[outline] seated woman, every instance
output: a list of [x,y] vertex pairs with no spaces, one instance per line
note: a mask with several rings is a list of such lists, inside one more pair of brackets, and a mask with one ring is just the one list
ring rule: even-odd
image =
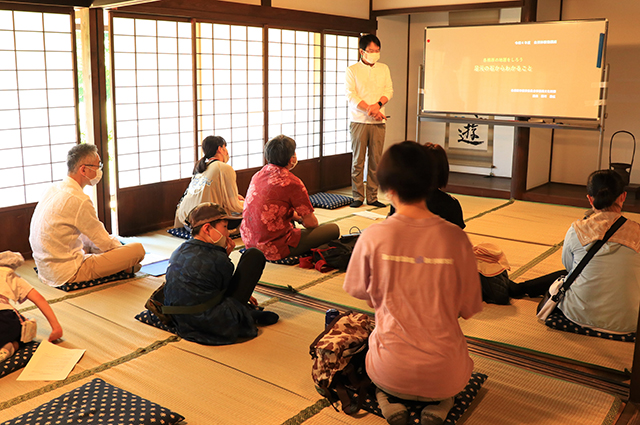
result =
[[[636,332],[640,300],[640,225],[628,219],[600,249],[589,262],[567,291],[564,298],[557,306],[567,318],[580,326],[612,333],[624,334]],[[587,185],[587,197],[594,211],[586,218],[574,222],[566,234],[563,246],[562,261],[566,269],[540,278],[514,285],[513,291],[519,291],[519,295],[539,296],[544,294],[557,277],[570,273],[578,264],[595,241],[601,240],[606,232],[621,215],[622,206],[626,198],[623,179],[612,170],[600,170],[590,174]]]
[[422,425],[442,423],[454,403],[454,396],[466,386],[473,369],[473,362],[469,355],[465,339],[458,322],[459,316],[467,319],[482,310],[481,288],[472,247],[464,231],[434,214],[427,207],[426,200],[435,183],[433,174],[434,160],[425,147],[413,142],[404,142],[392,146],[385,152],[378,166],[378,176],[380,187],[398,211],[382,223],[372,225],[361,235],[352,255],[345,278],[344,289],[354,297],[365,300],[375,309],[376,327],[370,336],[366,364],[367,373],[377,387],[376,396],[384,417],[392,425],[405,425],[408,418],[407,408],[401,403],[390,403],[387,396],[392,395],[402,400],[439,402],[425,406],[421,414]]
[[202,143],[204,157],[199,160],[194,168],[192,179],[177,207],[175,218],[174,227],[183,227],[187,216],[192,209],[204,202],[212,202],[220,205],[234,217],[229,220],[229,229],[234,229],[238,227],[242,218],[243,198],[238,192],[235,172],[231,166],[226,163],[230,160],[226,141],[220,136],[207,136]]
[[[319,225],[305,187],[301,180],[289,171],[297,165],[296,145],[294,140],[284,135],[273,137],[265,146],[265,157],[268,163],[252,177],[244,204],[243,219],[240,229],[246,247],[256,247],[263,252],[267,260],[274,261],[293,255],[299,255],[330,241],[338,238],[340,234],[339,228],[335,223]],[[297,221],[305,227],[301,230],[295,228],[291,221]]]
[[172,316],[178,335],[185,339],[207,345],[219,345],[235,343],[239,338],[251,338],[257,336],[256,324],[268,325],[277,322],[278,314],[257,309],[257,302],[252,293],[262,274],[265,264],[265,258],[258,249],[248,249],[240,259],[236,271],[229,255],[236,245],[229,236],[227,226],[229,216],[223,208],[214,203],[203,203],[192,210],[188,217],[188,222],[192,230],[193,238],[185,242],[172,253],[166,276],[166,283],[164,291],[164,304],[168,306],[197,306],[216,298],[218,303],[197,314],[177,314]]
[[[458,226],[463,230],[466,226],[464,222],[462,209],[458,200],[442,190],[448,185],[449,169],[449,165],[447,156],[445,150],[439,145],[431,143],[427,143],[424,145],[431,154],[435,162],[436,184],[437,189],[432,192],[426,202],[429,211]],[[395,207],[391,204],[389,216],[395,214]]]

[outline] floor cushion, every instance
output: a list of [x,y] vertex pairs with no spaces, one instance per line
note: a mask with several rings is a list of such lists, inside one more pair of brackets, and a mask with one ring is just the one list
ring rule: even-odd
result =
[[164,323],[154,314],[149,310],[145,310],[135,316],[135,319],[141,322],[168,332],[176,334],[176,330],[174,326],[169,326]]
[[353,202],[353,198],[348,196],[330,193],[320,192],[309,197],[311,203],[314,208],[333,209],[349,205]]
[[583,327],[573,322],[565,316],[559,308],[555,308],[545,321],[545,325],[553,329],[573,333],[619,341],[632,342],[636,342],[636,333],[622,334],[614,334],[595,330]]
[[138,425],[145,424],[153,424],[157,425],[174,424],[185,419],[181,415],[129,392],[113,386],[101,379],[97,378],[85,384],[3,424],[6,425],[67,424],[92,424],[96,423]]
[[[455,403],[444,422],[444,424],[455,424],[469,407],[487,378],[485,374],[474,372],[471,377],[467,385],[455,398]],[[404,400],[403,403],[407,408],[410,414],[408,424],[420,424],[420,418],[422,409],[429,403],[408,401]],[[362,403],[362,409],[381,417],[383,416],[374,395],[369,397]],[[399,401],[393,397],[389,397],[390,402]]]
[[22,345],[12,356],[8,358],[4,361],[0,362],[0,378],[1,378],[17,370],[24,368],[31,358],[39,345],[39,343],[34,341]]

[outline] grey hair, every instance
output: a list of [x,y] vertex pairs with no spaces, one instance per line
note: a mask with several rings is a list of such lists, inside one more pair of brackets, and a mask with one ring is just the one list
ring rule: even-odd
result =
[[77,172],[78,168],[82,165],[84,160],[90,156],[97,153],[97,146],[92,144],[86,144],[78,144],[70,149],[67,155],[67,165],[69,174]]

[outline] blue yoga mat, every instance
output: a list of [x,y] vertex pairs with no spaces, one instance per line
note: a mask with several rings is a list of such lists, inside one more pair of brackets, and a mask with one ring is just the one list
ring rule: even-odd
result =
[[166,274],[167,269],[169,264],[169,259],[164,260],[142,266],[141,271],[149,275],[158,276]]

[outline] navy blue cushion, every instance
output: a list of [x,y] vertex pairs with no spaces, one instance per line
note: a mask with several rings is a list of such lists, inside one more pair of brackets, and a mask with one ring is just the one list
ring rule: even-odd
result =
[[167,230],[168,233],[174,236],[187,240],[192,238],[192,237],[189,231],[183,227],[179,227],[181,228],[172,228]]
[[97,424],[125,424],[130,425],[145,424],[174,424],[185,419],[181,415],[129,392],[113,386],[101,379],[97,378],[86,384],[56,398],[24,414],[2,424],[3,425],[32,425],[50,423]]
[[[67,292],[99,285],[110,282],[119,280],[123,280],[135,277],[135,273],[125,272],[127,271],[123,271],[104,277],[92,280],[80,282],[68,283],[54,287]],[[36,267],[34,267],[36,274],[38,271]]]
[[32,342],[22,345],[13,355],[2,362],[0,362],[0,378],[24,367],[25,367],[35,352],[40,343],[34,342]]
[[[190,231],[183,227],[179,227],[181,228],[172,228],[167,230],[168,233],[174,236],[184,239],[188,240],[192,238]],[[237,232],[230,234],[229,238],[236,239],[241,237],[239,236],[241,236],[239,232]]]
[[636,333],[622,334],[614,334],[598,331],[588,328],[583,327],[573,322],[565,316],[559,308],[556,308],[547,318],[545,321],[545,325],[553,329],[573,333],[613,340],[627,342],[636,342]]
[[334,209],[341,207],[346,206],[353,202],[353,198],[343,195],[336,194],[330,193],[320,192],[310,196],[309,198],[313,207],[315,208]]
[[[466,387],[455,397],[455,402],[443,424],[455,424],[469,407],[487,378],[485,374],[474,372]],[[402,400],[395,399],[394,397],[388,397],[391,402],[401,401],[406,406],[410,414],[408,424],[420,424],[421,411],[424,407],[431,403]],[[369,395],[362,405],[362,409],[378,416],[383,417],[377,401],[374,395]]]
[[169,326],[164,323],[154,314],[149,310],[145,310],[135,316],[135,319],[141,322],[168,332],[176,334],[176,330],[174,326]]
[[135,274],[128,272],[122,271],[112,275],[92,280],[80,282],[68,283],[55,287],[67,292],[86,288],[99,285],[110,282],[115,281],[129,279],[135,277]]
[[[300,260],[300,258],[311,255],[311,252],[308,252],[301,255],[293,256],[288,256],[278,260],[266,260],[267,262],[275,264],[288,265],[294,265],[299,264]],[[243,254],[246,250],[247,249],[243,247],[238,251]]]

